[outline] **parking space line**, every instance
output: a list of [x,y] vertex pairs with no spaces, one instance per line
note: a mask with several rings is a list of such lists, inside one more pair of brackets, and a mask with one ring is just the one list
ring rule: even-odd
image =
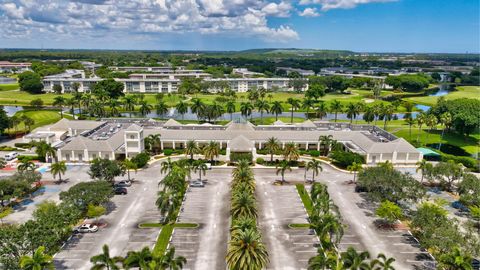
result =
[[298,250],[294,252],[301,253],[317,253],[317,250]]
[[358,242],[343,242],[342,244],[342,242],[338,245],[360,245],[360,243]]

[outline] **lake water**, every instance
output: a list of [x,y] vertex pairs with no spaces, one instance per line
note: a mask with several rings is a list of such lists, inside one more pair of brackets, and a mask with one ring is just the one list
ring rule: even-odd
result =
[[0,76],[0,84],[11,84],[16,83],[16,80],[14,79],[13,78]]
[[[438,90],[436,90],[428,92],[428,96],[430,96],[439,97],[444,96],[451,92],[453,90],[452,86],[451,86],[447,84],[443,84],[438,87]],[[415,108],[419,109],[419,110],[424,112],[428,111],[431,107],[426,105],[417,104],[416,106],[415,104]]]

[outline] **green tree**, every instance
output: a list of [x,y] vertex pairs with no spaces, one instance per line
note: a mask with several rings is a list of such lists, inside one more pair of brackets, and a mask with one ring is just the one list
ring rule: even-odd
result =
[[59,182],[62,182],[62,173],[63,175],[65,174],[67,170],[67,167],[64,160],[59,162],[53,163],[51,166],[51,173],[53,176],[55,180],[57,175],[59,178]]
[[232,100],[231,100],[227,102],[226,107],[226,112],[230,114],[230,120],[233,120],[233,114],[236,110],[235,102]]
[[35,250],[35,251],[31,257],[26,255],[21,257],[20,260],[20,265],[21,269],[26,270],[36,270],[51,269],[55,269],[52,256],[45,254],[45,247],[41,246]]
[[328,109],[325,103],[326,102],[320,102],[316,108],[315,110],[316,116],[321,119],[322,119],[327,116]]
[[65,204],[73,206],[83,211],[86,211],[89,204],[96,205],[101,205],[108,202],[113,196],[113,190],[111,184],[105,181],[92,181],[86,182],[79,183],[71,187],[68,191],[64,191],[60,193],[60,198]]
[[61,118],[63,118],[63,106],[67,105],[66,104],[66,99],[62,96],[56,96],[55,98],[54,96],[53,106],[60,107],[60,110]]
[[131,179],[130,174],[130,170],[134,170],[136,173],[138,168],[137,164],[130,159],[127,158],[123,161],[122,161],[121,165],[126,172],[127,174],[127,178],[130,182]]
[[104,180],[113,183],[115,177],[125,174],[118,162],[106,159],[95,158],[97,159],[92,160],[90,166],[89,174],[92,179]]
[[188,104],[185,102],[181,101],[175,106],[177,113],[178,113],[182,116],[182,120],[184,119],[184,115],[188,112]]
[[268,114],[268,112],[270,108],[269,103],[267,101],[263,100],[259,100],[256,102],[256,106],[260,113],[261,122],[263,125],[263,114],[265,110]]
[[110,79],[103,80],[98,82],[93,86],[92,91],[95,95],[101,92],[105,92],[107,97],[109,97],[115,99],[119,98],[124,96],[124,85],[122,82],[118,82],[113,79],[114,78],[108,78]]
[[129,114],[130,119],[132,116],[132,114],[135,110],[135,102],[136,104],[135,96],[131,95],[127,95],[123,97],[123,103],[125,111],[127,111]]
[[439,265],[441,269],[450,270],[473,270],[472,261],[472,257],[468,254],[464,254],[459,247],[455,247],[452,251],[446,254],[442,254],[439,258]]
[[38,109],[42,108],[44,104],[43,100],[40,98],[36,98],[38,99],[34,99],[30,101],[30,105],[35,108]]
[[292,170],[290,164],[289,166],[289,162],[285,160],[283,160],[278,164],[276,166],[276,170],[277,168],[276,175],[280,174],[282,178],[281,183],[284,183],[285,181],[285,173],[288,169],[290,171]]
[[193,163],[193,169],[195,173],[199,172],[199,180],[202,181],[202,173],[205,177],[206,172],[208,169],[207,165],[203,161],[199,160]]
[[460,201],[468,206],[480,206],[480,180],[476,175],[469,173],[465,173],[462,180],[458,185],[458,189],[457,190],[460,196]]
[[97,218],[105,214],[106,210],[106,208],[102,206],[98,205],[89,204],[87,207],[87,212],[86,214],[88,218],[95,218],[95,219],[97,223]]
[[21,73],[18,77],[19,87],[20,85],[20,90],[30,93],[35,94],[41,93],[44,87],[41,80],[41,76],[39,74],[29,71],[28,71]]
[[198,146],[197,142],[193,140],[190,140],[186,142],[185,149],[185,154],[190,156],[190,160],[194,161],[193,160],[194,155],[200,153],[201,151],[199,147]]
[[307,163],[305,169],[306,167],[306,171],[312,170],[312,182],[315,182],[315,176],[318,176],[321,171],[323,171],[323,169],[321,165],[321,162],[315,159],[313,159]]
[[248,102],[242,102],[240,105],[240,110],[243,117],[244,115],[246,119],[247,118],[252,114],[253,107],[254,108],[252,104]]
[[152,107],[153,106],[149,104],[145,101],[141,101],[139,104],[140,106],[139,110],[141,115],[144,117],[148,114],[151,113]]
[[17,170],[20,172],[29,171],[33,171],[35,170],[36,166],[33,162],[29,161],[23,161],[17,166]]
[[378,208],[376,209],[375,214],[381,218],[388,222],[386,223],[392,224],[403,217],[402,209],[397,205],[394,203],[387,200],[382,202]]
[[185,263],[186,264],[187,263],[187,259],[185,257],[181,256],[175,256],[175,248],[174,246],[170,246],[170,248],[166,251],[164,255],[161,256],[157,259],[161,268],[161,269],[165,269],[178,270],[182,269]]
[[153,255],[149,248],[145,246],[142,250],[138,251],[128,251],[125,260],[123,261],[123,265],[125,269],[128,269],[138,267],[141,269],[149,269],[148,265],[153,259]]
[[156,113],[162,118],[164,117],[164,115],[168,113],[169,108],[164,101],[159,101],[155,106]]
[[283,107],[281,102],[279,101],[274,101],[270,109],[270,113],[276,114],[275,115],[276,121],[278,121],[278,115],[283,113]]
[[353,182],[355,183],[356,182],[356,178],[357,172],[359,172],[363,167],[361,163],[353,162],[351,165],[347,166],[347,170],[354,173],[354,174]]
[[288,98],[287,101],[287,102],[290,106],[291,114],[291,123],[293,123],[293,116],[294,110],[299,109],[301,106],[300,100],[292,98]]
[[311,108],[315,105],[315,100],[314,100],[310,98],[304,98],[302,102],[302,109],[303,107],[306,111],[307,119],[309,119],[309,112]]
[[283,155],[285,160],[290,161],[296,161],[300,157],[300,153],[297,146],[294,142],[288,142],[290,143],[286,143],[284,148],[283,151]]
[[215,158],[219,156],[220,152],[220,148],[219,143],[214,141],[210,141],[203,149],[203,153],[206,159],[211,161],[212,165],[213,163]]
[[370,264],[366,261],[370,258],[370,254],[366,251],[361,252],[357,252],[353,247],[348,247],[346,251],[341,253],[341,256],[345,269],[357,269],[359,270],[370,269]]
[[118,265],[117,266],[118,263],[123,261],[123,257],[110,257],[110,253],[108,245],[103,245],[102,249],[102,253],[94,256],[90,258],[90,261],[93,265],[92,270],[100,270],[104,269],[111,270],[116,270],[120,269]]
[[266,149],[268,154],[270,154],[270,162],[273,163],[273,155],[281,149],[280,146],[280,142],[274,137],[270,137],[265,144],[265,149]]
[[260,234],[256,230],[250,229],[248,230],[242,231],[235,235],[235,237],[230,240],[226,259],[228,268],[237,270],[244,269],[265,269],[269,261],[268,257],[268,253],[266,248],[262,243]]
[[378,254],[376,259],[372,260],[370,264],[371,269],[378,270],[395,270],[394,266],[393,268],[393,263],[395,262],[395,258],[387,258],[384,254],[380,253],[381,254]]
[[338,112],[342,112],[343,106],[338,100],[333,100],[333,101],[330,105],[330,109],[335,115],[335,122],[337,122],[337,118]]

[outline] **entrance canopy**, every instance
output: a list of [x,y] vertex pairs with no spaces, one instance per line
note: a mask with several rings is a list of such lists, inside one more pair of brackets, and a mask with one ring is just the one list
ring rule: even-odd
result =
[[430,149],[426,148],[418,148],[416,149],[422,153],[424,157],[439,157],[442,156],[438,153]]

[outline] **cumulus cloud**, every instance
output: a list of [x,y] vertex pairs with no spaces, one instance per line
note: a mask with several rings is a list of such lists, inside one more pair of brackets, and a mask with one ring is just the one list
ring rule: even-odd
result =
[[398,0],[300,0],[298,4],[303,5],[317,4],[321,5],[321,10],[326,11],[332,9],[344,9],[353,8],[357,6],[362,4],[385,2],[393,2]]
[[316,17],[321,15],[318,13],[316,8],[305,8],[303,11],[299,12],[299,16],[308,17]]
[[95,38],[110,35],[128,38],[130,34],[144,36],[166,33],[230,34],[255,37],[274,42],[291,41],[299,38],[297,32],[289,26],[281,25],[274,27],[268,25],[268,17],[288,17],[293,8],[289,1],[270,2],[265,0],[137,0],[73,0],[69,1],[57,0],[0,0],[0,37],[27,36],[42,34],[43,37],[90,37]]

